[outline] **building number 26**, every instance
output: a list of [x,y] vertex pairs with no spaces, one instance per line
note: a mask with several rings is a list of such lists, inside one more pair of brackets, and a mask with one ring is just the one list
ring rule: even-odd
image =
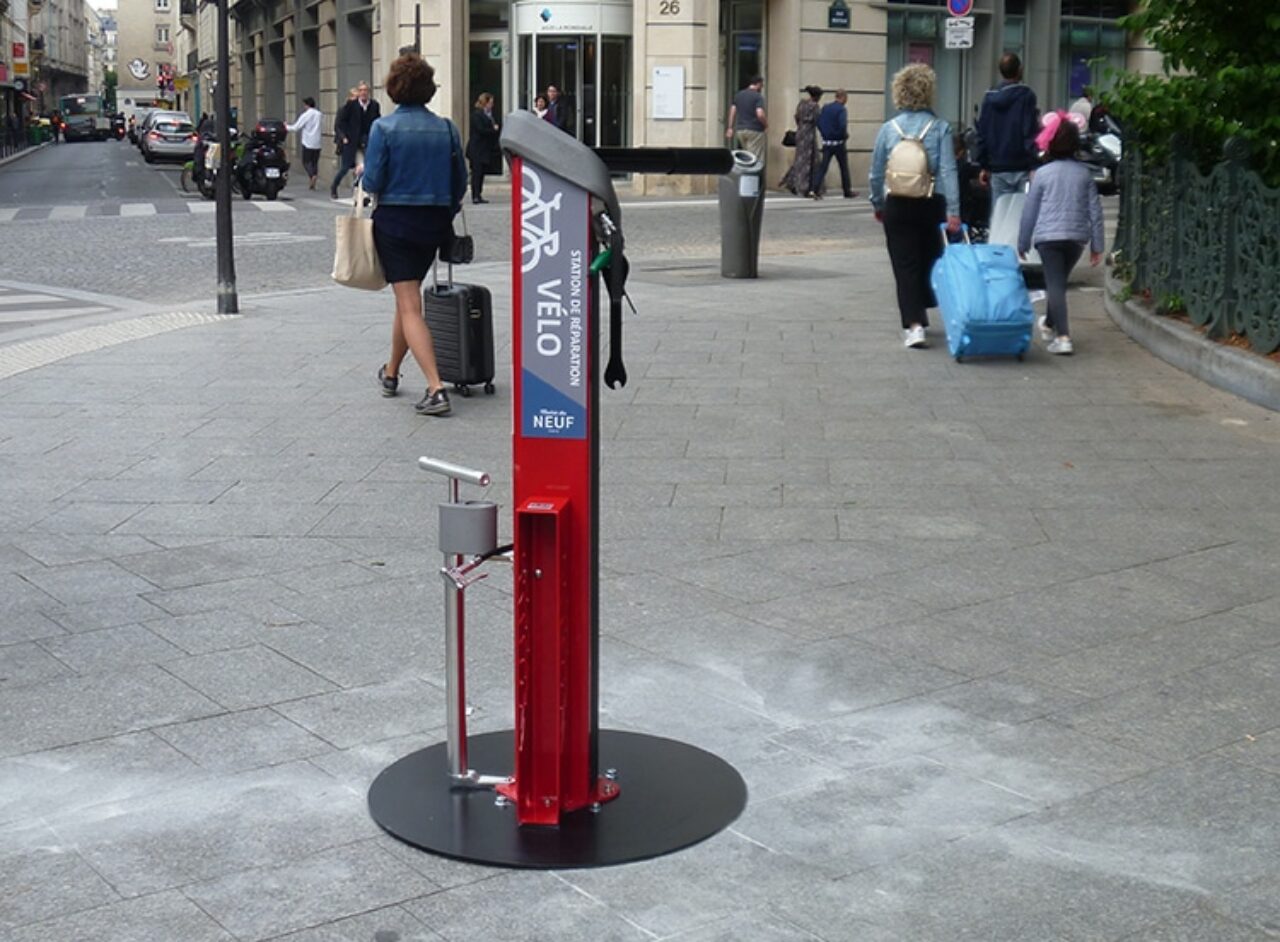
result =
[[660,0],[659,5],[659,15],[673,16],[680,14],[680,4],[679,0]]

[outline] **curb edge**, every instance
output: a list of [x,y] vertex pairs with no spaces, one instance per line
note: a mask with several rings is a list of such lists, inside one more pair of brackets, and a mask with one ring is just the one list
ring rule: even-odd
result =
[[1105,284],[1104,301],[1109,318],[1127,335],[1160,359],[1206,383],[1274,411],[1280,412],[1280,369],[1262,358],[1210,340],[1178,321],[1155,315],[1133,301],[1119,301],[1114,294],[1122,285],[1108,272]]

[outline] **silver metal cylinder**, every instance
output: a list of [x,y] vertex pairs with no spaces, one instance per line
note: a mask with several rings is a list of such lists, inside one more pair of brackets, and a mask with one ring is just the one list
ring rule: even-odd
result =
[[490,477],[488,473],[430,457],[423,456],[418,459],[420,469],[472,485],[487,487],[490,483]]
[[[446,575],[444,588],[446,640],[446,696],[447,754],[450,776],[464,776],[468,770],[465,679],[464,675],[465,653],[465,617],[464,590]],[[446,570],[450,565],[451,558],[447,553],[444,558]]]
[[498,504],[488,501],[445,502],[439,505],[439,545],[443,553],[464,556],[481,556],[491,552],[497,547],[498,521]]

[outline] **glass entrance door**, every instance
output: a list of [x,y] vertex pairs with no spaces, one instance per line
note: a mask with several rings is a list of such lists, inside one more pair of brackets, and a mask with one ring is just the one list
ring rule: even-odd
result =
[[624,36],[577,35],[520,37],[520,107],[531,107],[535,97],[545,91],[548,85],[556,85],[569,115],[569,130],[587,146],[626,146],[630,138],[630,39]]
[[562,102],[562,106],[568,110],[569,116],[568,130],[582,140],[582,113],[580,107],[583,87],[582,76],[582,62],[583,36],[539,36],[537,40],[534,67],[534,88],[543,93],[552,84],[558,89]]

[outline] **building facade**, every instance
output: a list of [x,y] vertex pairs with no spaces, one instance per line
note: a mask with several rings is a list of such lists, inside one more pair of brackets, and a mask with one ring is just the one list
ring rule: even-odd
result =
[[[780,145],[805,85],[849,91],[851,163],[858,179],[865,179],[876,129],[890,112],[889,85],[893,74],[907,62],[928,62],[939,73],[937,112],[954,124],[972,124],[983,94],[997,79],[996,63],[1003,51],[1017,52],[1026,63],[1026,77],[1044,108],[1066,106],[1087,85],[1106,87],[1111,70],[1151,69],[1151,56],[1114,24],[1129,9],[1130,0],[974,0],[967,47],[951,49],[948,0],[390,0],[238,0],[232,7],[232,95],[243,126],[260,117],[294,117],[302,96],[315,96],[328,123],[353,84],[367,79],[379,97],[387,66],[401,48],[417,44],[436,70],[441,89],[431,107],[465,127],[473,100],[483,90],[496,96],[499,113],[531,106],[535,93],[555,83],[569,104],[575,136],[593,146],[722,146],[731,95],[757,73],[766,76],[771,167],[784,167],[789,155]],[[637,191],[704,191],[712,181],[648,177],[631,181]],[[197,81],[211,86],[213,63],[203,10],[198,29]]]
[[90,86],[88,72],[88,18],[92,13],[84,0],[28,0],[28,50],[33,78],[32,89],[38,99],[42,110],[53,110],[61,96],[86,92]]
[[118,77],[117,106],[127,114],[158,106],[173,107],[176,103],[178,24],[178,0],[119,0],[115,14],[117,73]]

